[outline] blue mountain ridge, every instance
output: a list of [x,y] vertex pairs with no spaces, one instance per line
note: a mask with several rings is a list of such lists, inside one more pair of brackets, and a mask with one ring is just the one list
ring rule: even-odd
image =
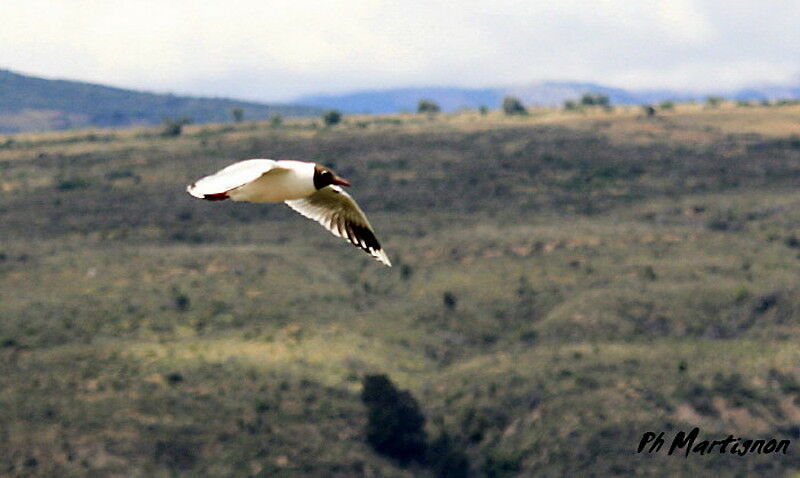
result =
[[294,102],[329,109],[336,109],[346,113],[391,113],[416,111],[418,100],[427,99],[437,102],[443,111],[450,112],[465,108],[473,109],[483,106],[497,109],[505,96],[516,96],[526,105],[559,106],[567,99],[579,99],[584,93],[603,94],[608,96],[612,104],[633,105],[655,103],[668,100],[680,102],[693,100],[700,101],[711,95],[737,100],[792,99],[800,98],[800,86],[754,86],[726,92],[698,92],[664,89],[631,90],[606,86],[597,83],[564,81],[545,81],[530,84],[504,87],[471,88],[457,87],[412,87],[376,90],[365,90],[339,94],[318,94],[299,97]]
[[318,108],[294,104],[269,104],[220,98],[209,98],[145,92],[75,81],[45,79],[0,69],[0,133],[52,130],[88,127],[122,127],[134,125],[156,125],[166,118],[175,119],[185,117],[196,123],[231,121],[233,108],[241,109],[245,120],[265,119],[272,115],[297,116],[316,115],[322,113]]

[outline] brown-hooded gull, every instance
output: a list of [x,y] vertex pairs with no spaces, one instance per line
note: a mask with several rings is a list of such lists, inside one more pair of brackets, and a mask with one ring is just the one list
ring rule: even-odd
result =
[[213,175],[207,176],[188,186],[187,191],[197,198],[214,201],[231,198],[235,201],[259,202],[283,202],[302,215],[319,223],[333,234],[346,240],[370,254],[374,258],[387,266],[392,266],[390,261],[380,245],[368,220],[353,198],[339,186],[350,186],[349,182],[338,176],[328,168],[315,163],[289,160],[251,159],[231,164]]

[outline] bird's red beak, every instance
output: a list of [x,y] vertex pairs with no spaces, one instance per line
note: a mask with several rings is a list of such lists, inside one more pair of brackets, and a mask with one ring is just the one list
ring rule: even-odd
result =
[[333,183],[339,185],[350,187],[352,185],[348,181],[340,177],[336,176],[333,179]]

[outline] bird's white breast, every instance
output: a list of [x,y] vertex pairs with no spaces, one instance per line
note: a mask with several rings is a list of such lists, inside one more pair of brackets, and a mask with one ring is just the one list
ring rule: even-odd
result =
[[255,180],[229,191],[228,196],[237,201],[260,202],[280,202],[288,200],[304,198],[317,191],[314,185],[314,163],[310,163],[298,161],[283,160],[277,162],[278,168],[267,173]]

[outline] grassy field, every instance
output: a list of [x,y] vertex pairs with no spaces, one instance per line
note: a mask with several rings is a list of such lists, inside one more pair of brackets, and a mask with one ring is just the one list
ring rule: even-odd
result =
[[[800,263],[800,106],[750,107],[683,105],[648,119],[639,108],[574,112],[536,110],[524,118],[477,114],[346,117],[344,124],[325,129],[319,120],[188,126],[178,137],[162,137],[157,130],[100,130],[0,137],[0,476],[427,476],[418,464],[405,467],[376,453],[365,443],[366,410],[359,396],[363,376],[383,372],[420,402],[431,438],[445,431],[468,457],[474,476],[603,476],[607,475],[794,476],[800,471],[800,297],[797,283]],[[255,157],[313,160],[327,164],[355,185],[350,191],[366,211],[395,267],[388,269],[283,206],[203,202],[186,195],[185,185],[236,160]],[[788,455],[676,456],[635,454],[644,432],[689,430],[696,425],[704,436],[793,439]]]

